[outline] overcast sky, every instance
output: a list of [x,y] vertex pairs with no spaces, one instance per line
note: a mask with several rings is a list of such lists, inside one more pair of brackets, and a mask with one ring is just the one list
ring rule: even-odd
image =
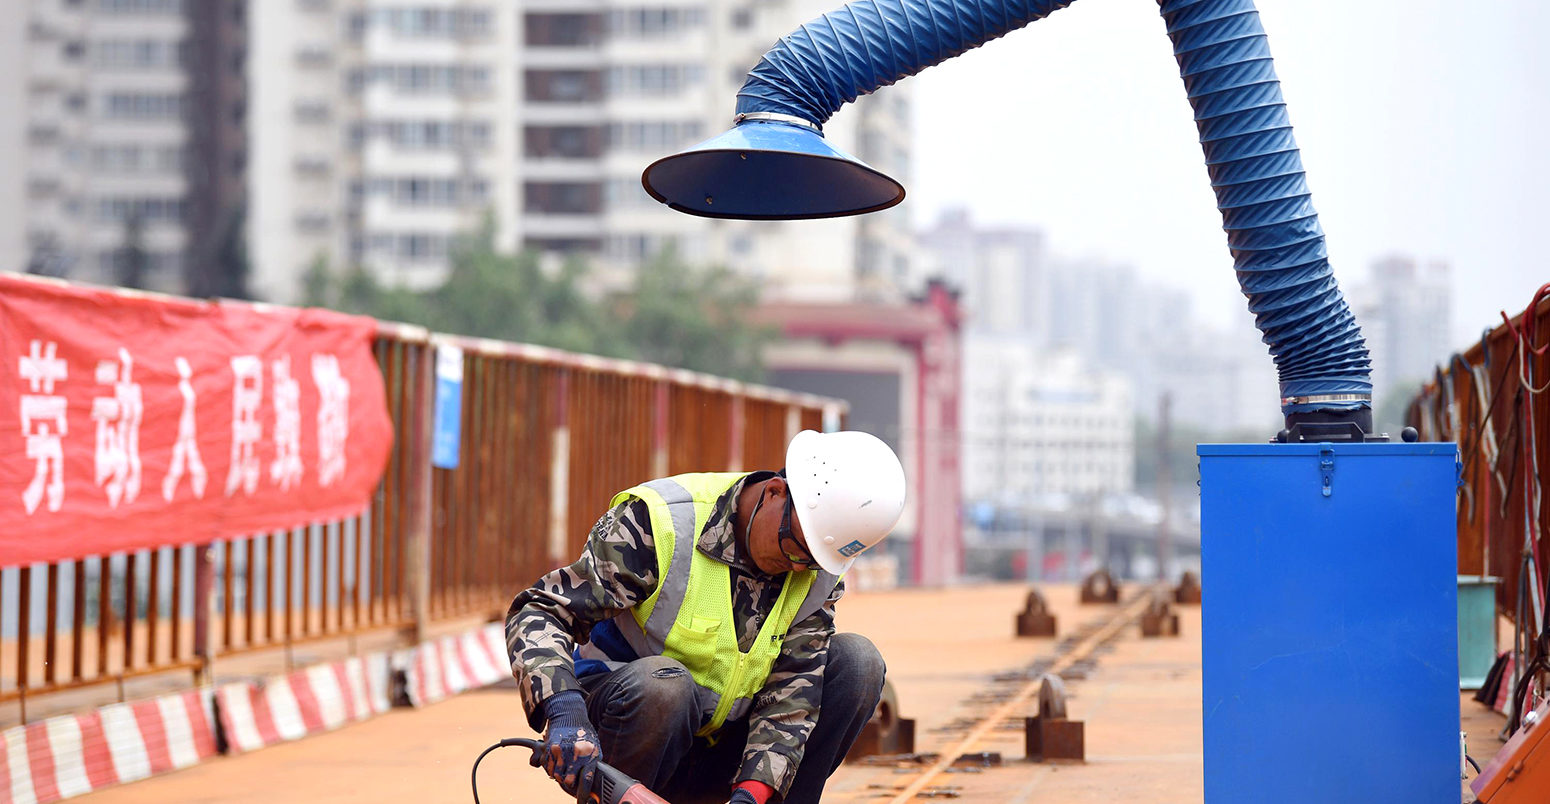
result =
[[[1543,0],[1258,0],[1337,275],[1344,286],[1364,279],[1370,260],[1393,252],[1452,263],[1455,295],[1453,332],[1461,345],[1498,320],[1498,309],[1518,312],[1550,274],[1550,199],[1550,55],[1550,3]],[[907,202],[916,221],[929,222],[945,207],[964,205],[983,223],[1032,225],[1044,229],[1057,252],[1131,263],[1144,275],[1192,289],[1199,315],[1218,324],[1244,314],[1189,108],[1162,21],[1153,0],[1082,0],[1044,20],[912,78],[917,126],[914,174]]]

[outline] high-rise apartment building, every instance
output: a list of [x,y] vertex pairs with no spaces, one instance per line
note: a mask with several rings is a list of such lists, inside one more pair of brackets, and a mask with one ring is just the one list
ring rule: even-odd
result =
[[[911,269],[912,249],[903,211],[831,221],[753,223],[699,219],[673,212],[645,195],[639,176],[649,162],[728,128],[741,78],[771,43],[829,5],[811,0],[684,2],[680,0],[530,0],[514,5],[482,0],[302,0],[255,4],[252,10],[252,209],[249,227],[260,294],[275,300],[295,299],[309,264],[322,257],[335,269],[359,264],[390,284],[427,288],[445,277],[452,240],[491,219],[499,247],[590,259],[605,283],[622,286],[640,263],[670,248],[692,263],[722,263],[759,279],[771,295],[844,300],[893,294]],[[890,88],[843,111],[826,132],[837,144],[907,182],[910,133],[906,90]]]
[[517,147],[515,113],[518,80],[517,13],[507,4],[443,2],[400,3],[369,0],[299,0],[253,4],[251,24],[252,170],[250,231],[257,292],[271,300],[292,301],[299,296],[302,277],[314,261],[323,260],[336,272],[354,264],[367,267],[386,283],[420,289],[444,279],[454,238],[483,226],[488,215],[499,246],[516,246]]
[[223,225],[238,213],[245,169],[241,125],[245,113],[242,81],[245,1],[229,0],[18,0],[0,17],[0,51],[8,62],[0,72],[0,125],[6,158],[0,161],[0,260],[6,268],[101,282],[130,283],[157,289],[205,291],[227,287],[208,275],[224,268],[217,255]]
[[1350,301],[1371,351],[1375,401],[1381,408],[1393,393],[1408,394],[1416,384],[1430,379],[1436,367],[1446,360],[1454,347],[1451,338],[1451,306],[1450,267],[1444,261],[1421,264],[1408,256],[1391,256],[1375,261],[1370,267],[1368,281],[1354,285],[1350,292]]
[[[679,2],[656,0],[534,0],[523,6],[523,239],[528,248],[591,255],[607,275],[623,278],[640,262],[670,248],[691,262],[724,264],[761,279],[774,295],[839,301],[895,293],[911,266],[910,239],[902,211],[832,221],[755,223],[696,219],[669,210],[644,193],[639,176],[649,162],[729,128],[737,92],[747,71],[776,39],[831,5],[810,0]],[[880,169],[908,181],[909,129],[906,89],[890,88],[843,111],[826,130],[826,137]]]

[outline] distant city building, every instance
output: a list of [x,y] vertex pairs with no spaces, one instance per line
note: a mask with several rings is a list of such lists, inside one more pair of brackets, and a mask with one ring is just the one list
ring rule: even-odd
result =
[[426,289],[445,279],[453,239],[480,226],[489,215],[497,245],[513,250],[518,242],[519,148],[516,101],[521,87],[519,15],[507,4],[300,1],[252,3],[251,69],[252,207],[249,229],[259,295],[275,301],[297,301],[302,277],[314,261],[324,260],[335,273],[356,265],[365,266],[387,284]]
[[[1203,325],[1192,310],[1187,290],[1141,279],[1133,268],[1096,259],[1074,259],[1048,253],[1037,229],[977,227],[963,211],[954,211],[920,234],[930,256],[926,263],[944,276],[963,282],[968,339],[966,363],[976,365],[976,349],[994,347],[1001,356],[984,360],[1003,361],[1009,352],[1033,355],[1028,366],[1038,366],[1058,350],[1076,357],[1082,374],[1125,377],[1134,416],[1154,419],[1161,393],[1174,393],[1174,419],[1179,424],[1218,433],[1235,430],[1273,431],[1279,411],[1273,362],[1246,312],[1236,312],[1230,332]],[[966,461],[974,463],[977,444],[966,443]],[[1004,362],[1006,371],[1017,371],[1015,364]]]
[[944,213],[935,225],[919,234],[920,243],[927,256],[921,267],[930,276],[937,276],[962,289],[966,326],[972,332],[1011,336],[1026,336],[1039,345],[1050,343],[1053,321],[1051,277],[1043,234],[1028,228],[983,228],[974,225],[965,209],[954,209]]
[[1354,285],[1348,295],[1372,355],[1375,401],[1381,406],[1389,394],[1400,391],[1430,378],[1437,366],[1446,360],[1455,347],[1451,338],[1452,296],[1449,264],[1438,261],[1423,265],[1408,256],[1390,256],[1374,262],[1370,267],[1368,281]]
[[1121,376],[1093,371],[1083,357],[1072,351],[1047,352],[1022,339],[973,334],[965,339],[963,417],[965,498],[969,500],[1013,507],[1033,504],[1036,498],[1057,495],[1071,498],[1126,494],[1134,490],[1135,430],[1131,383]]
[[906,566],[906,578],[914,583],[941,584],[959,579],[963,566],[960,427],[961,313],[956,296],[941,283],[930,283],[919,298],[903,302],[782,302],[760,305],[758,320],[779,330],[782,338],[768,347],[764,356],[771,385],[846,399],[851,404],[845,426],[876,434],[896,450],[905,468],[910,491],[909,503],[882,556],[870,554],[861,561],[885,561],[885,555]]
[[[650,162],[730,128],[735,98],[747,72],[774,41],[833,4],[816,0],[786,0],[654,5],[633,0],[608,0],[580,7],[572,0],[535,0],[522,6],[523,243],[542,252],[589,254],[610,275],[623,279],[639,264],[670,247],[689,262],[724,264],[763,280],[770,295],[816,301],[848,302],[854,298],[898,297],[894,288],[911,271],[912,243],[904,211],[823,221],[784,223],[704,220],[669,210],[644,193],[639,177]],[[907,88],[894,87],[859,101],[825,126],[825,138],[901,180],[908,182],[910,134]]]
[[222,293],[233,281],[221,272],[240,272],[240,248],[221,249],[241,211],[246,165],[242,126],[247,113],[242,80],[247,3],[237,0],[17,0],[0,17],[0,85],[0,143],[7,157],[0,161],[0,267],[97,282],[132,282],[155,289]]
[[[632,0],[528,0],[522,4],[313,0],[253,4],[253,210],[250,225],[257,285],[267,299],[293,300],[309,265],[322,257],[335,269],[359,264],[390,284],[428,288],[446,277],[452,241],[490,217],[499,247],[589,258],[605,284],[622,285],[642,262],[670,248],[692,263],[721,263],[760,280],[769,296],[826,301],[898,297],[897,285],[912,272],[912,236],[903,211],[825,221],[756,224],[702,219],[671,211],[645,194],[639,176],[649,162],[727,129],[744,74],[776,39],[830,6],[817,0],[790,0],[651,4]],[[895,87],[859,101],[825,128],[826,138],[907,183],[910,153],[908,89]]]

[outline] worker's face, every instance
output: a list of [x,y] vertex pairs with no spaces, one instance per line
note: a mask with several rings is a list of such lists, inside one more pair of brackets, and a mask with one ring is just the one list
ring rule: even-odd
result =
[[764,574],[777,575],[792,571],[818,568],[808,549],[784,479],[777,477],[767,481],[762,491],[760,500],[749,523],[748,544],[755,564]]

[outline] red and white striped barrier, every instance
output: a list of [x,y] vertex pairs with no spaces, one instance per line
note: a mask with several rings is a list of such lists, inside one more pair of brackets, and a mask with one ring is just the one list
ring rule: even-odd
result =
[[394,664],[405,671],[407,695],[412,706],[421,706],[442,700],[465,690],[497,683],[510,677],[509,663],[506,659],[506,647],[503,624],[493,623],[474,631],[429,641],[394,655]]
[[0,804],[39,804],[77,796],[99,789],[194,765],[217,754],[210,689],[200,689],[158,698],[113,705],[84,714],[62,716],[8,729],[0,739]]
[[231,753],[240,753],[330,730],[386,712],[391,707],[388,692],[390,670],[387,654],[373,654],[309,668],[270,678],[260,683],[240,683],[224,685],[215,692],[221,725]]

